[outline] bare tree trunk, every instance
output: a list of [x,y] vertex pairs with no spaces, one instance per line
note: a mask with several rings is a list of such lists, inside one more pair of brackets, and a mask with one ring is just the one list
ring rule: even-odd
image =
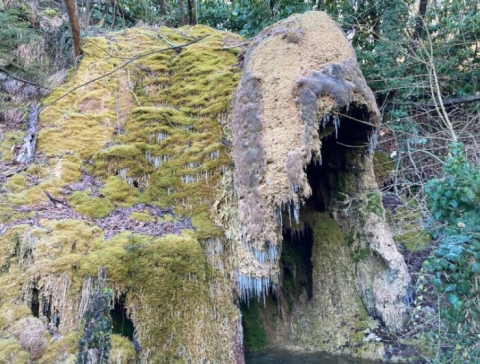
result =
[[196,7],[195,0],[187,0],[188,18],[189,25],[195,25],[196,23],[196,17],[195,13]]
[[73,0],[65,0],[66,5],[69,18],[72,31],[73,40],[74,44],[74,52],[76,57],[77,57],[82,54],[81,45],[81,40],[78,22],[75,10],[75,6]]
[[419,40],[422,35],[424,28],[424,19],[426,12],[428,1],[429,0],[420,0],[418,13],[417,17],[416,24],[413,36],[414,41]]
[[165,2],[164,0],[160,0],[158,1],[160,9],[160,13],[165,16],[168,14]]

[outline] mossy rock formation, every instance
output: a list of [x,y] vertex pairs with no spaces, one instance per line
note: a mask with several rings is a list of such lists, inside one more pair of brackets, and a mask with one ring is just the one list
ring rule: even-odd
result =
[[[288,18],[267,29],[249,43],[242,70],[239,60],[241,37],[202,26],[175,29],[140,27],[84,40],[84,57],[67,82],[50,93],[41,112],[35,163],[2,181],[0,200],[0,362],[74,363],[85,325],[83,317],[91,307],[98,269],[106,270],[106,280],[117,312],[123,312],[134,327],[133,339],[112,333],[110,362],[133,363],[186,362],[243,363],[240,301],[261,300],[254,316],[272,324],[262,334],[261,345],[280,344],[294,349],[325,350],[381,358],[381,346],[358,339],[360,331],[381,323],[392,331],[402,327],[410,278],[387,225],[373,173],[372,153],[380,114],[356,62],[355,53],[337,25],[325,13],[311,12]],[[0,157],[4,162],[12,157],[2,145]],[[181,49],[166,49],[199,40]],[[98,81],[76,88],[104,74]],[[269,314],[279,308],[282,317]],[[22,135],[11,134],[12,143]],[[112,72],[136,56],[136,60]]]

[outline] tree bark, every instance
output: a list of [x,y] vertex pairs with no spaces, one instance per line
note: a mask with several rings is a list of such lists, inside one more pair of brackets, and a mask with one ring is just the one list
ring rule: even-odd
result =
[[416,24],[413,36],[414,41],[417,41],[422,36],[424,29],[424,19],[426,12],[428,1],[429,0],[420,0],[418,13],[417,17]]
[[164,0],[160,0],[158,1],[160,9],[160,13],[165,16],[168,14],[165,2]]
[[195,12],[196,8],[195,4],[195,0],[187,0],[188,17],[188,21],[189,25],[195,25],[196,23],[196,16]]
[[75,10],[75,6],[73,0],[65,0],[66,5],[69,18],[72,31],[73,40],[74,44],[74,49],[75,57],[76,57],[80,56],[82,52],[81,47],[81,40],[79,27],[77,18]]

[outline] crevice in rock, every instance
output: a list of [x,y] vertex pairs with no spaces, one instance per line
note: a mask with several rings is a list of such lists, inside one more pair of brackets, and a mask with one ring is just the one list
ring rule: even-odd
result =
[[298,300],[301,294],[305,294],[310,301],[313,295],[312,286],[312,264],[311,260],[313,241],[313,235],[310,227],[305,226],[302,230],[293,231],[290,229],[284,229],[283,237],[281,261],[282,273],[282,296],[286,303],[289,311],[293,310],[293,306]]
[[112,331],[114,334],[118,334],[128,338],[130,341],[134,341],[134,336],[135,328],[133,322],[129,317],[125,305],[125,297],[126,296],[122,295],[115,301],[113,309],[111,310],[112,324]]
[[39,291],[37,288],[33,288],[32,293],[31,301],[30,306],[32,313],[33,316],[37,318],[39,317],[39,310],[40,306],[39,301]]
[[52,296],[50,295],[44,302],[43,312],[45,317],[46,317],[48,322],[53,326],[57,328],[59,328],[60,324],[60,316],[58,310],[54,308],[52,308]]

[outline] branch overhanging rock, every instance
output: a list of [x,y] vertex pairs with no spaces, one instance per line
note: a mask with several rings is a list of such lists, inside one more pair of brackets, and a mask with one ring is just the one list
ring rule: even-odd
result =
[[65,97],[71,93],[85,86],[104,78],[109,76],[122,69],[128,65],[138,60],[151,55],[164,52],[171,50],[177,50],[198,42],[209,36],[207,34],[206,36],[196,39],[190,42],[184,44],[161,49],[143,54],[132,58],[126,62],[107,73],[103,75],[88,81],[85,83],[75,87],[65,93],[59,97],[43,107],[42,110],[47,107],[57,102]]

